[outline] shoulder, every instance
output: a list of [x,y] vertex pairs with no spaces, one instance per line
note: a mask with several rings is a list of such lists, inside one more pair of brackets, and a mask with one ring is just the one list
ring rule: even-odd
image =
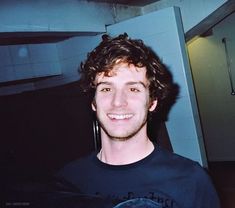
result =
[[81,170],[85,171],[85,170],[90,168],[91,161],[94,160],[95,156],[96,156],[96,152],[92,152],[92,153],[86,156],[72,161],[67,164],[59,170],[56,174],[57,177],[62,178],[69,178],[75,176],[79,173],[81,173]]
[[157,147],[156,151],[155,152],[156,155],[158,155],[159,159],[163,160],[166,163],[173,163],[177,165],[184,165],[193,166],[199,163],[197,162],[196,162],[190,159],[175,153],[169,151],[161,147]]
[[179,174],[187,175],[191,178],[195,178],[193,179],[200,178],[207,178],[207,174],[205,170],[199,163],[188,158],[182,156],[175,153],[170,152],[162,148],[158,148],[158,156],[157,156],[161,162],[163,166],[165,166],[168,170],[174,172],[177,176],[177,172]]
[[[168,151],[161,148],[160,153],[161,160],[163,164],[162,166],[165,171],[165,175],[167,175],[172,179],[178,183],[182,185],[182,190],[187,190],[192,193],[197,193],[195,201],[195,207],[200,207],[201,203],[206,205],[203,207],[219,207],[219,199],[216,190],[212,181],[208,173],[206,168],[204,168],[197,162],[179,155]],[[212,200],[209,203],[208,199]]]

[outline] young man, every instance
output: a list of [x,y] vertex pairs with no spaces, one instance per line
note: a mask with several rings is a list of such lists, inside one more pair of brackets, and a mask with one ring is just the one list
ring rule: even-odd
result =
[[102,197],[111,200],[113,206],[122,207],[128,207],[123,204],[133,203],[129,207],[138,207],[138,204],[145,203],[147,205],[141,207],[200,208],[219,208],[219,201],[216,192],[209,178],[199,164],[190,160],[169,152],[152,143],[147,134],[147,118],[149,113],[160,108],[171,92],[173,84],[169,73],[160,61],[148,47],[140,40],[134,40],[129,38],[126,33],[114,38],[105,35],[102,42],[89,54],[85,63],[81,65],[81,72],[83,84],[86,90],[93,90],[94,96],[91,106],[96,113],[99,124],[101,128],[101,150],[93,153],[87,157],[73,162],[66,166],[59,172],[58,176],[62,178],[80,190],[82,194]]

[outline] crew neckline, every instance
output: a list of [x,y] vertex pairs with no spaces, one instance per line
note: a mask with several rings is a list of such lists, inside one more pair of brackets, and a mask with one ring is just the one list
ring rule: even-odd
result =
[[99,160],[97,156],[98,152],[97,150],[93,155],[94,161],[98,166],[110,169],[124,169],[133,168],[142,164],[143,163],[147,162],[145,161],[150,161],[158,150],[159,150],[159,146],[153,143],[154,144],[154,148],[152,152],[150,154],[143,158],[135,162],[127,164],[119,165],[114,165],[103,162],[100,160]]

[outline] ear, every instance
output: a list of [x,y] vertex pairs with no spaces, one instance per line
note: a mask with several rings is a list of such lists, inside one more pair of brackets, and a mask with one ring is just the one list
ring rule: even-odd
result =
[[150,112],[154,111],[157,106],[157,102],[158,104],[157,100],[153,100],[150,104],[149,110]]
[[96,104],[94,100],[93,100],[91,104],[92,110],[95,111],[96,111]]

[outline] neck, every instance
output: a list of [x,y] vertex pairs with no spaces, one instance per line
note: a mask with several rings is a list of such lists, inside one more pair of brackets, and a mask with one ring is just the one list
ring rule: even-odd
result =
[[150,154],[154,149],[154,145],[153,144],[147,136],[147,135],[136,136],[132,138],[130,138],[126,140],[117,140],[111,139],[106,136],[101,134],[102,148],[98,155],[97,154],[98,159],[105,163],[115,165],[121,165],[133,163],[138,161],[144,158]]

